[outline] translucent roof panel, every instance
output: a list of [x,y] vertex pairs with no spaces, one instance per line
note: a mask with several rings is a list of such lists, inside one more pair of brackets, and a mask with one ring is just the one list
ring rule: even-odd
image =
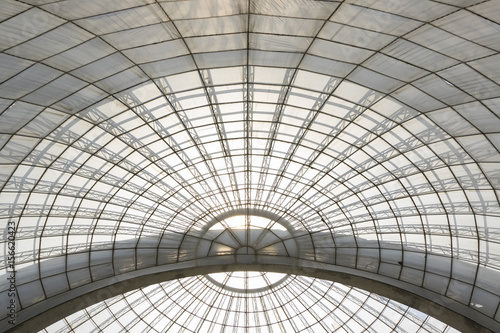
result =
[[[67,332],[115,332],[119,331],[134,332],[251,332],[392,332],[396,331],[413,332],[459,332],[451,327],[419,311],[384,297],[356,288],[348,287],[339,283],[294,275],[274,274],[274,276],[261,272],[232,272],[185,278],[153,285],[123,294],[85,308],[53,324],[40,332],[46,333]],[[279,280],[278,284],[272,284],[273,280]],[[220,278],[221,283],[213,283]],[[259,291],[253,288],[260,286]],[[239,288],[232,287],[237,284]]]
[[[305,275],[343,283],[401,301],[459,329],[500,331],[500,140],[500,1],[423,1],[205,0],[99,0],[25,1],[3,0],[0,4],[0,223],[5,230],[0,243],[0,302],[15,300],[18,327],[9,326],[8,308],[0,306],[0,328],[38,331],[69,314],[50,312],[101,288],[111,289],[111,297],[126,297],[112,287],[121,281],[147,281],[154,276],[169,276],[170,285],[180,277],[255,271],[269,274],[290,274],[298,281]],[[15,227],[16,297],[9,296],[7,278],[12,265],[8,232]],[[408,292],[408,298],[391,294],[390,288]],[[302,317],[294,316],[289,325],[303,325]],[[369,281],[365,287],[357,278]],[[180,316],[175,325],[184,325]]]

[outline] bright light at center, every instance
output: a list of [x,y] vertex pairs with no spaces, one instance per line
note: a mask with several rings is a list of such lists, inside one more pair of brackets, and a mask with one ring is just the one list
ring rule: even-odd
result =
[[230,272],[207,274],[207,279],[219,287],[237,292],[259,292],[271,289],[284,282],[288,276],[287,274],[263,272],[247,271],[241,271],[237,272]]
[[248,217],[248,226],[245,215],[238,215],[227,218],[222,221],[217,223],[209,229],[214,230],[232,229],[239,230],[248,228],[249,229],[254,228],[263,229],[286,230],[284,226],[270,219],[258,216],[252,216],[254,215]]

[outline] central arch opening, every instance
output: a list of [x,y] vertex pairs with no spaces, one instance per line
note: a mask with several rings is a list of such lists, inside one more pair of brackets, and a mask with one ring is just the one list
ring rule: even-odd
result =
[[272,216],[271,217],[247,214],[235,214],[237,215],[224,216],[214,221],[202,236],[204,241],[209,240],[210,244],[207,249],[206,242],[199,245],[199,254],[208,251],[208,256],[235,255],[237,263],[252,263],[257,262],[258,255],[277,255],[290,256],[297,253],[297,245],[293,235],[295,229],[282,219],[277,219]]
[[233,292],[246,294],[251,293],[261,293],[277,287],[285,283],[289,276],[288,274],[268,272],[252,271],[238,271],[234,272],[213,273],[205,275],[206,279],[218,287]]

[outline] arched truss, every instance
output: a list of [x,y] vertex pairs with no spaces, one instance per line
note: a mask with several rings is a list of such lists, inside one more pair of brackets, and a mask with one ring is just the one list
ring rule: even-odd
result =
[[[343,1],[281,0],[167,1],[140,0],[118,1],[4,1],[0,14],[0,224],[16,226],[16,301],[18,318],[28,319],[30,311],[80,290],[90,290],[109,278],[157,269],[161,271],[201,258],[276,258],[285,256],[294,262],[331,266],[332,271],[347,270],[354,276],[369,274],[376,281],[410,290],[419,295],[438,295],[441,303],[492,330],[500,330],[500,203],[500,86],[499,1]],[[247,245],[256,230],[216,223],[235,213],[246,216],[243,226],[253,225],[271,244]],[[4,228],[2,276],[8,276],[8,227]],[[9,283],[2,277],[0,299],[8,302]],[[3,329],[8,310],[0,305]]]
[[[126,273],[117,277],[107,278],[93,285],[93,289],[83,288],[74,290],[57,300],[60,304],[48,304],[40,303],[30,309],[27,314],[31,319],[17,326],[15,331],[36,331],[49,326],[58,320],[71,315],[82,309],[87,309],[99,302],[111,300],[114,296],[126,295],[128,292],[147,287],[154,289],[158,288],[157,284],[172,281],[176,289],[182,288],[182,282],[176,284],[175,281],[188,280],[195,292],[201,276],[207,285],[211,282],[207,274],[244,271],[254,272],[277,272],[289,277],[281,287],[286,294],[287,284],[299,277],[306,280],[302,283],[311,285],[317,281],[307,279],[307,277],[355,286],[358,290],[372,292],[369,297],[385,301],[383,295],[387,295],[389,300],[411,305],[411,307],[429,315],[429,317],[417,315],[412,326],[398,325],[398,322],[412,312],[402,306],[402,313],[391,320],[385,320],[386,326],[382,326],[378,331],[404,330],[421,328],[422,332],[434,332],[444,328],[448,331],[450,326],[436,324],[437,320],[451,323],[461,331],[480,332],[491,332],[475,321],[483,318],[474,316],[472,321],[468,308],[455,302],[451,302],[433,293],[417,294],[418,290],[403,283],[396,286],[370,279],[373,278],[381,279],[373,274],[352,275],[352,270],[331,271],[329,267],[317,268],[309,264],[301,265],[300,262],[284,260],[278,257],[269,257],[262,260],[267,264],[234,264],[226,259],[220,264],[215,260],[207,260],[208,264],[198,261],[197,266],[185,265],[181,268],[162,272],[157,269],[147,270],[140,275]],[[373,331],[377,318],[361,314],[354,321],[358,321],[358,331]],[[173,300],[166,297],[162,302],[154,302],[154,290],[149,296],[140,298],[156,307],[172,307]],[[210,314],[200,314],[199,322],[209,322],[214,320]],[[357,326],[347,324],[348,320],[339,317],[335,326]],[[241,331],[246,327],[240,323],[223,322],[229,326],[238,326]],[[182,299],[192,297],[186,290],[179,290]],[[309,326],[317,325],[319,321],[315,318],[307,318]],[[332,317],[336,319],[337,315],[332,313],[322,319],[332,321]],[[76,329],[76,325],[66,318],[68,328]],[[281,318],[281,322],[292,321],[293,315],[289,317]],[[175,327],[183,326],[182,321],[176,325],[169,320],[169,324]],[[259,298],[266,298],[266,292],[258,292]],[[341,306],[331,301],[325,303],[330,306]],[[106,326],[117,319],[110,317],[107,321]],[[426,327],[425,323],[429,322],[431,317],[434,324]],[[354,308],[350,314],[353,318],[358,309]],[[157,327],[158,332],[163,330],[167,325]],[[303,300],[304,304],[297,304],[303,307],[307,305],[308,300]],[[230,293],[228,297],[236,297],[238,293]],[[292,298],[288,302],[293,303],[298,301]],[[329,328],[321,327],[321,333]],[[187,306],[183,312],[191,310]],[[328,324],[332,331],[336,328]],[[274,308],[264,309],[273,312]],[[322,302],[319,297],[315,301]],[[281,304],[282,308],[289,304]],[[244,314],[252,315],[252,311]],[[222,310],[222,316],[227,314]],[[209,305],[219,306],[218,303]],[[345,312],[349,313],[348,307]]]

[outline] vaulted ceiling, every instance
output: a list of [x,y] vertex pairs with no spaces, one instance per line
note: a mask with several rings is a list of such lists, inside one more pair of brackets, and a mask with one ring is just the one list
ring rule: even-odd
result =
[[40,330],[62,318],[44,331],[139,331],[247,331],[436,331],[479,330],[500,331],[500,24],[500,1],[453,0],[327,1],[299,0],[87,0],[1,0],[0,9],[0,224],[5,226],[0,261],[2,276],[9,277],[9,226],[15,226],[16,293],[16,325],[9,324],[9,280],[0,278],[1,329]]

